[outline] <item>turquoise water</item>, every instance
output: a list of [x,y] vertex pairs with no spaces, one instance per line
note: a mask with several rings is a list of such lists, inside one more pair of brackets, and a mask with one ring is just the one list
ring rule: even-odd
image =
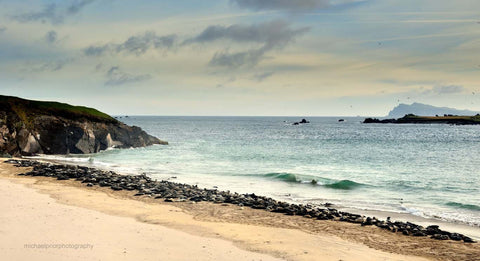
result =
[[317,117],[308,119],[310,124],[294,126],[290,124],[302,118],[282,117],[133,117],[120,119],[128,124],[140,126],[149,133],[169,142],[168,146],[157,145],[145,148],[119,150],[115,149],[93,155],[71,156],[62,159],[100,167],[111,168],[124,173],[146,173],[158,179],[169,179],[173,181],[244,193],[255,193],[298,203],[331,203],[355,209],[387,211],[414,215],[480,226],[480,126],[420,125],[361,124],[362,118],[345,118],[346,122],[338,122],[338,118]]

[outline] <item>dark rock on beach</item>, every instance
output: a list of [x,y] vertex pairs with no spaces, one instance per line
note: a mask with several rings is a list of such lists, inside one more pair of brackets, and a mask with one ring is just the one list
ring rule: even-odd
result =
[[129,126],[95,109],[79,106],[73,106],[66,104],[54,102],[45,102],[28,100],[7,96],[0,96],[0,153],[16,156],[22,155],[47,154],[79,154],[94,153],[114,147],[119,148],[141,147],[156,144],[168,144],[155,137],[149,135],[140,128],[135,126]]
[[363,226],[375,226],[396,233],[400,233],[406,236],[423,237],[429,236],[433,239],[442,240],[462,241],[466,243],[474,243],[475,241],[464,235],[441,230],[437,224],[425,227],[409,222],[392,221],[389,217],[384,221],[376,218],[340,211],[331,207],[332,205],[328,203],[324,205],[313,205],[293,204],[254,194],[241,194],[213,189],[200,188],[195,185],[176,183],[164,180],[160,181],[154,180],[144,174],[138,175],[121,175],[111,171],[106,171],[80,166],[45,163],[35,161],[10,159],[5,161],[18,167],[33,167],[32,171],[19,175],[34,176],[41,176],[55,178],[59,180],[66,180],[73,179],[83,183],[89,187],[97,186],[109,188],[116,191],[123,190],[134,191],[136,197],[149,197],[157,199],[162,199],[167,202],[182,202],[186,201],[201,202],[210,202],[218,204],[231,204],[278,213],[295,216],[302,216],[310,219],[329,220],[359,224]]

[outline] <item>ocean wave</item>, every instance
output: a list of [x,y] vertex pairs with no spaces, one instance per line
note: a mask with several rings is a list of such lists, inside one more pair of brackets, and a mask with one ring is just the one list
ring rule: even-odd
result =
[[327,188],[343,190],[350,190],[355,189],[359,187],[366,186],[366,184],[364,184],[349,180],[336,180],[320,177],[307,175],[303,175],[290,173],[268,173],[260,175],[265,178],[280,180],[286,182],[291,182],[307,184],[308,183],[314,185],[322,186]]
[[297,176],[297,175],[289,173],[267,173],[267,174],[260,175],[267,178],[269,178],[281,180],[287,182],[301,182],[301,181]]
[[480,206],[472,204],[464,204],[456,202],[449,202],[445,204],[448,206],[449,206],[458,208],[471,210],[480,211]]
[[359,183],[349,180],[343,180],[329,184],[325,184],[324,186],[329,188],[345,190],[351,190],[365,185],[366,184]]

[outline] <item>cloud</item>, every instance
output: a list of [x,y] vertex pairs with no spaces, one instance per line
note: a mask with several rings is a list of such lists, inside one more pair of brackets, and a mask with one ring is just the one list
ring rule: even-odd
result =
[[253,79],[259,82],[261,82],[270,77],[274,75],[274,72],[265,72],[267,73],[255,74],[253,77]]
[[308,27],[296,28],[291,28],[290,24],[282,20],[271,21],[252,25],[238,25],[224,26],[214,25],[208,27],[197,36],[184,41],[182,45],[194,44],[195,43],[202,44],[222,40],[226,40],[235,43],[256,43],[260,45],[258,48],[231,53],[227,50],[216,52],[208,65],[222,67],[237,68],[243,66],[255,66],[264,58],[266,53],[274,49],[282,49],[288,44],[295,40],[295,38],[310,30]]
[[42,10],[29,12],[11,16],[12,19],[22,23],[33,22],[39,21],[42,23],[46,23],[48,22],[52,24],[62,24],[67,16],[74,15],[78,13],[86,6],[96,0],[75,0],[66,8],[60,8],[54,3],[46,5]]
[[110,45],[104,45],[102,46],[90,46],[84,49],[84,54],[88,56],[101,56],[111,49],[112,49]]
[[224,88],[228,86],[226,85],[234,82],[237,80],[236,77],[232,76],[230,77],[221,83],[217,84],[216,87],[217,88]]
[[116,86],[131,83],[139,82],[151,79],[151,75],[147,74],[139,75],[133,75],[125,72],[120,69],[119,66],[113,66],[108,70],[106,74],[107,78],[105,85],[110,86]]
[[47,32],[45,36],[45,39],[47,43],[52,44],[56,43],[58,39],[58,36],[56,32],[52,30],[52,31]]
[[158,35],[152,31],[130,37],[123,42],[117,43],[111,43],[100,45],[91,45],[85,48],[82,52],[87,56],[94,56],[98,57],[109,54],[116,54],[120,53],[142,55],[151,50],[171,50],[177,47],[188,45],[209,43],[223,40],[233,44],[238,43],[251,43],[259,47],[234,52],[230,52],[229,48],[216,52],[209,62],[210,66],[218,67],[235,68],[246,66],[252,67],[256,65],[265,58],[266,53],[275,49],[281,49],[309,30],[309,27],[294,28],[286,21],[278,20],[257,24],[251,25],[237,25],[225,26],[213,25],[208,27],[196,36],[187,39],[180,44],[177,39],[177,35],[173,34],[167,35]]
[[95,46],[93,45],[88,47],[84,49],[84,54],[88,56],[100,56],[104,55],[108,53],[129,53],[139,55],[141,55],[151,49],[160,49],[169,50],[173,48],[176,44],[176,40],[177,36],[173,34],[169,35],[160,36],[156,35],[156,32],[148,31],[143,34],[129,37],[127,40],[122,43],[117,44],[113,43],[102,45]]
[[12,19],[16,20],[16,21],[24,23],[28,22],[39,21],[43,23],[49,22],[52,24],[56,24],[63,23],[64,17],[58,14],[57,13],[57,8],[56,4],[52,3],[53,4],[46,5],[42,10],[25,13],[12,16]]
[[62,59],[60,60],[43,62],[35,64],[30,64],[29,66],[30,68],[26,70],[29,72],[53,72],[61,70],[67,65],[73,62],[75,60],[72,58],[65,58],[67,59]]
[[76,14],[80,12],[85,6],[95,1],[96,0],[76,0],[68,7],[67,12],[67,13],[72,14]]
[[193,38],[186,40],[184,44],[213,42],[217,40],[224,39],[240,43],[247,42],[252,42],[261,43],[271,48],[284,46],[293,40],[297,36],[309,31],[309,27],[304,27],[296,29],[292,29],[287,21],[279,20],[272,21],[251,25],[242,25],[220,26],[216,25],[207,27],[204,31],[197,36]]
[[221,52],[217,52],[212,58],[209,63],[210,66],[224,67],[233,68],[237,68],[243,66],[254,66],[258,64],[262,60],[265,52],[262,48],[257,50],[249,50],[244,52],[230,53],[227,51]]
[[306,11],[318,9],[322,9],[337,5],[356,2],[361,2],[358,0],[341,0],[337,1],[327,0],[230,0],[237,4],[241,8],[243,8],[257,11],[262,10],[276,10],[296,12],[297,11]]
[[0,26],[0,33],[2,33],[6,31],[7,29],[8,28],[4,26]]
[[101,62],[99,63],[95,66],[95,71],[98,72],[102,70],[104,66],[105,65]]
[[440,86],[435,86],[432,88],[428,90],[423,91],[423,94],[431,95],[432,94],[440,95],[445,94],[456,94],[461,93],[466,91],[466,90],[463,86],[453,85],[444,85]]

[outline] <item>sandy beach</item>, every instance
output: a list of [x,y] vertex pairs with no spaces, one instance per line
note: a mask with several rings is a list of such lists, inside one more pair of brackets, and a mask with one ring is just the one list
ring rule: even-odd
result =
[[2,161],[0,165],[0,203],[1,213],[0,242],[2,256],[8,260],[164,260],[351,260],[474,260],[480,256],[480,245],[449,241],[436,241],[429,238],[406,237],[373,227],[362,227],[356,224],[308,219],[296,216],[290,216],[226,204],[200,203],[183,202],[179,203],[169,203],[154,199],[133,197],[134,192],[114,191],[108,188],[90,187],[72,180],[60,181],[50,178],[17,176],[17,174],[28,171],[28,168],[17,168]]

